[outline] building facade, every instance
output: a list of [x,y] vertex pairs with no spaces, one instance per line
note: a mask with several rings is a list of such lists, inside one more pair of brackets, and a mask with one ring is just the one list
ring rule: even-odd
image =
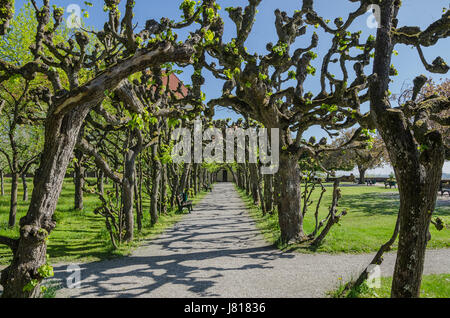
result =
[[216,172],[216,173],[217,179],[216,177],[217,182],[233,182],[233,177],[231,172],[227,169],[220,169],[220,170]]

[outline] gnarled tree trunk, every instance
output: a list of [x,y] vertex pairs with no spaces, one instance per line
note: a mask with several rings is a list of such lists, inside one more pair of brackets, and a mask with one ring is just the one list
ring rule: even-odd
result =
[[151,200],[150,209],[151,223],[152,225],[157,223],[159,218],[158,209],[158,202],[160,186],[161,178],[161,170],[162,166],[160,161],[157,158],[158,144],[154,144],[152,147],[152,160],[153,164],[152,173],[152,181]]
[[84,169],[82,165],[83,155],[82,151],[76,150],[74,152],[77,161],[74,166],[74,181],[75,187],[74,208],[77,210],[82,211],[84,207],[83,201],[83,197],[84,175]]
[[39,283],[33,288],[23,289],[34,279],[40,282],[42,278],[38,272],[39,268],[46,263],[46,239],[56,224],[52,218],[61,190],[67,167],[71,158],[81,124],[87,114],[89,107],[80,107],[69,112],[64,116],[52,115],[47,119],[45,141],[39,168],[35,173],[34,186],[28,213],[20,221],[20,238],[16,241],[13,251],[14,256],[11,265],[2,271],[0,282],[4,288],[2,298],[21,298],[36,297],[40,295]]
[[264,194],[265,208],[267,212],[267,213],[271,214],[273,211],[273,175],[264,175]]
[[95,106],[104,99],[105,91],[114,90],[124,78],[147,68],[160,65],[169,62],[189,63],[194,52],[193,44],[173,44],[166,41],[163,45],[138,51],[131,57],[112,66],[87,83],[68,92],[61,91],[52,96],[50,106],[45,124],[45,141],[39,167],[35,174],[33,191],[27,215],[20,220],[20,236],[18,240],[4,240],[13,252],[13,260],[9,267],[2,271],[0,282],[4,289],[2,297],[7,298],[20,298],[37,297],[40,293],[40,283],[43,279],[37,270],[46,263],[47,237],[55,226],[53,216],[62,187],[67,168],[73,152],[81,126],[91,108]]
[[142,162],[138,160],[138,176],[135,187],[135,192],[137,199],[137,207],[138,205],[137,212],[137,223],[138,231],[141,232],[142,228],[143,214],[143,210],[142,189],[142,183],[143,179]]
[[249,164],[245,164],[244,172],[245,174],[245,182],[246,180],[245,186],[246,194],[249,195],[251,194],[251,177],[250,173]]
[[26,173],[23,173],[21,176],[22,181],[23,193],[23,200],[24,202],[28,201],[28,188],[26,176]]
[[104,195],[104,174],[103,170],[99,169],[98,171],[97,180],[97,188],[100,194]]
[[365,174],[367,170],[367,169],[364,168],[360,166],[358,166],[359,176],[359,184],[365,184]]
[[281,241],[284,243],[288,243],[291,241],[301,241],[307,238],[303,231],[303,217],[300,212],[301,193],[300,188],[301,179],[300,174],[300,169],[297,158],[281,151],[280,158],[280,165],[278,175],[279,184],[277,188],[279,191],[278,195],[279,195],[278,205],[279,209],[278,214],[279,222],[281,233]]
[[4,175],[3,170],[0,169],[0,195],[3,196],[4,196],[5,192],[4,191]]
[[168,196],[167,189],[168,178],[167,173],[167,164],[163,164],[162,167],[162,172],[161,191],[160,210],[162,214],[166,214],[167,212],[167,194]]
[[[429,226],[434,209],[442,173],[445,155],[445,151],[441,134],[437,130],[427,130],[427,118],[421,118],[412,124],[401,109],[392,109],[386,96],[389,88],[391,58],[394,46],[391,30],[395,16],[395,6],[397,2],[393,0],[387,0],[382,2],[381,15],[381,28],[378,29],[373,73],[377,76],[370,84],[371,112],[377,127],[386,145],[397,179],[400,196],[399,220],[400,224],[399,243],[392,285],[391,296],[404,298],[419,297],[421,281],[423,270],[426,246],[429,239]],[[422,150],[418,146],[419,141],[427,148]]]
[[253,203],[256,205],[260,205],[260,200],[258,188],[258,181],[259,183],[258,176],[258,172],[257,170],[258,168],[256,163],[251,163],[249,164],[250,180],[251,194],[253,199]]
[[399,220],[400,224],[399,243],[392,285],[391,296],[396,298],[400,297],[402,298],[419,297],[427,243],[430,238],[429,231],[429,227],[435,206],[441,178],[444,158],[437,158],[436,163],[426,166],[421,164],[398,166],[396,170],[396,174],[400,191],[400,201]]
[[17,204],[18,204],[17,200],[18,194],[18,182],[19,176],[17,173],[13,172],[11,176],[11,187],[10,202],[9,223],[9,227],[14,227],[16,224]]
[[194,195],[198,195],[197,194],[199,190],[198,181],[198,172],[199,164],[195,163],[194,162],[193,167],[192,177],[193,183]]
[[134,235],[134,216],[133,212],[134,196],[134,187],[136,179],[135,176],[135,162],[136,154],[134,150],[130,149],[125,156],[125,162],[124,175],[122,183],[122,203],[123,201],[122,213],[124,220],[125,230],[124,241],[129,242],[133,241]]
[[184,168],[182,176],[181,176],[177,195],[182,193],[185,192],[188,184],[188,180],[192,166],[192,163],[185,163],[184,166]]
[[143,217],[142,216],[142,212],[140,203],[140,196],[138,188],[138,181],[136,180],[133,188],[134,192],[134,202],[136,209],[136,220],[138,232],[141,232],[142,230],[142,221]]

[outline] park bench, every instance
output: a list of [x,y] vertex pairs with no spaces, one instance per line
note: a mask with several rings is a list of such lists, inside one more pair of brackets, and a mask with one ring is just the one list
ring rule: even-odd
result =
[[177,199],[178,211],[181,212],[183,211],[183,208],[188,208],[189,213],[191,213],[193,209],[192,205],[192,201],[187,201],[189,200],[185,199],[185,195],[183,194],[179,194],[178,196],[177,194]]
[[209,185],[203,185],[203,190],[206,191],[212,192],[212,187]]
[[390,188],[395,187],[396,189],[397,185],[396,181],[388,180],[384,182],[384,184],[386,189],[389,185]]
[[371,186],[376,184],[376,180],[374,180],[368,179],[370,180],[366,180],[366,182],[367,186]]
[[448,184],[447,183],[444,187],[444,183],[442,181],[440,184],[440,188],[439,192],[440,191],[442,196],[446,193],[450,195],[450,185]]

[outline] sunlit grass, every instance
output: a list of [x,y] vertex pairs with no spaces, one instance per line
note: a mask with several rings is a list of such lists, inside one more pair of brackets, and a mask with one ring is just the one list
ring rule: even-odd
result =
[[[106,229],[104,218],[93,213],[94,209],[99,205],[99,199],[94,195],[84,194],[84,207],[83,211],[74,210],[74,185],[72,179],[66,179],[63,186],[63,190],[59,199],[55,215],[57,223],[56,227],[52,232],[49,239],[47,252],[52,263],[77,261],[84,262],[101,260],[129,254],[134,248],[140,245],[143,241],[161,233],[167,228],[179,221],[186,214],[179,214],[174,210],[169,212],[165,215],[160,215],[158,223],[151,227],[149,208],[149,198],[143,198],[143,228],[141,233],[135,232],[136,240],[129,244],[122,244],[118,250],[114,249],[110,241],[109,235]],[[5,196],[0,196],[0,235],[19,238],[19,228],[17,224],[13,229],[8,228],[10,184],[8,178],[5,187]],[[22,202],[22,187],[19,185],[17,223],[26,214],[29,202]],[[0,265],[8,265],[12,258],[11,251],[5,245],[0,245]],[[193,200],[194,204],[207,193],[202,192]],[[32,183],[29,179],[28,185],[31,198]],[[111,188],[111,184],[105,185],[105,189]]]
[[[392,281],[392,277],[381,277],[381,288],[369,288],[365,283],[358,288],[354,288],[345,293],[343,292],[345,284],[341,284],[336,290],[329,292],[329,295],[334,298],[390,298]],[[422,279],[420,298],[450,298],[450,274],[434,274],[432,275],[424,275]]]
[[[341,219],[340,223],[334,226],[323,243],[315,252],[340,253],[360,253],[377,251],[379,247],[389,239],[393,233],[399,206],[398,189],[386,189],[382,186],[367,186],[341,186],[342,198],[339,205],[339,211],[346,209],[349,213]],[[281,248],[287,248],[304,252],[312,252],[306,245],[292,245],[288,247],[279,243],[280,233],[277,214],[262,216],[262,211],[254,206],[251,198],[245,194],[245,191],[238,190],[267,240]],[[428,244],[428,248],[445,248],[450,247],[450,228],[445,228],[441,231],[437,231],[433,226],[429,226],[432,238]],[[332,197],[332,188],[330,184],[323,198],[319,213],[320,220],[326,217]],[[304,228],[307,234],[314,230],[315,222],[314,217],[315,203],[309,208],[304,221]],[[434,217],[439,216],[446,224],[450,224],[450,205],[439,204],[434,213]],[[311,197],[316,203],[319,197],[319,190]],[[394,244],[393,249],[398,247]]]

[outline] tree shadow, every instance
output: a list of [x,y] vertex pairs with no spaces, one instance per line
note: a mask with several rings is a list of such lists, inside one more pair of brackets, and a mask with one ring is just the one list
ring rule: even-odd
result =
[[354,195],[348,194],[343,195],[339,205],[342,208],[346,208],[370,215],[394,215],[398,213],[399,205],[399,201],[397,197],[393,195],[388,195],[385,193],[380,193],[375,192],[371,193],[358,194]]
[[[156,290],[169,284],[185,286],[187,291],[194,293],[201,297],[215,297],[219,295],[209,290],[217,284],[217,278],[222,276],[225,271],[244,271],[252,269],[267,269],[274,268],[269,264],[274,258],[273,248],[267,247],[253,247],[249,248],[228,249],[202,252],[185,253],[184,251],[167,255],[156,256],[132,256],[111,262],[96,262],[81,265],[82,287],[86,285],[86,289],[82,289],[77,293],[79,297],[88,297],[99,296],[136,297],[144,295],[149,295]],[[65,284],[65,280],[69,274],[64,266],[57,266],[55,270],[55,280]],[[235,266],[236,259],[247,259],[244,264]],[[293,257],[286,254],[279,254],[278,257]],[[205,266],[205,262],[212,265]]]
[[[374,193],[367,193],[354,195],[344,194],[340,203],[341,208],[346,208],[370,215],[396,215],[398,212],[400,202],[398,193],[383,192],[385,193],[372,192]],[[450,200],[445,200],[439,195],[438,195],[436,207],[434,214],[436,216],[446,216],[450,215]]]
[[[69,293],[81,297],[134,297],[167,294],[171,286],[177,291],[175,295],[195,295],[201,297],[220,297],[216,288],[224,277],[233,279],[234,275],[225,275],[225,273],[243,272],[255,269],[273,269],[273,261],[282,258],[295,258],[294,254],[282,252],[272,246],[268,246],[261,238],[259,230],[254,226],[254,221],[246,216],[241,201],[231,200],[233,188],[225,188],[223,193],[213,199],[205,200],[194,208],[194,214],[166,231],[157,238],[144,241],[140,249],[130,256],[108,261],[87,263],[81,265],[82,288]],[[67,266],[55,266],[55,279],[64,285],[66,279],[71,273],[66,272]]]

